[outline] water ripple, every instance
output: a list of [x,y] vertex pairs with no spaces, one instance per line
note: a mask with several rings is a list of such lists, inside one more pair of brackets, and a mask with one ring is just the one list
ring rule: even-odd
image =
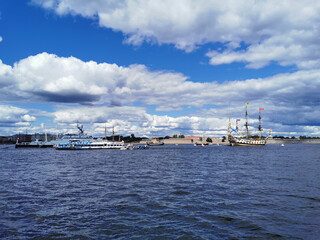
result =
[[191,146],[163,146],[144,151],[57,151],[53,149],[0,149],[0,239],[7,239],[316,239],[320,237],[320,180],[318,170],[320,166],[320,145],[289,145],[284,148],[274,145],[269,145],[264,148],[235,148],[211,146],[202,148]]

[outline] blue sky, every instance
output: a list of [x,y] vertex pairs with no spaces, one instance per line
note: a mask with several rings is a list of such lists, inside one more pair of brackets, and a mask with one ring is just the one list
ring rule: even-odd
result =
[[244,102],[250,102],[249,109],[251,130],[255,131],[259,107],[263,107],[263,125],[266,132],[271,128],[274,134],[290,136],[308,135],[320,136],[319,118],[320,56],[318,39],[319,31],[317,27],[320,5],[311,1],[303,4],[299,1],[284,2],[278,5],[277,1],[260,2],[218,1],[214,0],[198,1],[187,0],[174,2],[170,1],[150,1],[134,0],[118,1],[52,0],[8,1],[0,0],[0,135],[9,135],[21,132],[44,132],[43,126],[52,133],[73,132],[77,121],[83,123],[88,133],[95,135],[104,135],[104,125],[109,128],[116,127],[116,131],[121,134],[150,135],[154,133],[161,135],[171,135],[180,133],[213,136],[225,135],[229,108],[233,120],[240,118],[244,122]]

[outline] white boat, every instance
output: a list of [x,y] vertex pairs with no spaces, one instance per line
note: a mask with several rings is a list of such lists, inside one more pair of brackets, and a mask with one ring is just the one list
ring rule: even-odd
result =
[[36,141],[28,142],[19,142],[19,140],[17,140],[15,147],[18,148],[46,148],[55,147],[60,144],[66,144],[70,142],[71,141],[95,141],[93,137],[88,135],[84,133],[83,126],[83,125],[76,124],[79,131],[78,134],[66,134],[61,137],[57,138],[56,140],[48,141],[39,141],[37,138]]
[[69,142],[65,143],[60,143],[54,147],[58,150],[89,150],[108,149],[122,149],[126,148],[126,146],[123,141],[119,142],[107,141],[106,140],[88,141],[70,140]]

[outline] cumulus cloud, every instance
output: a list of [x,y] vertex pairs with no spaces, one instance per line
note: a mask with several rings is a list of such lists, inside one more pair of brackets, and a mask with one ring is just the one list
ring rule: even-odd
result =
[[[209,51],[207,55],[210,59],[210,63],[214,65],[236,62],[245,62],[249,68],[259,68],[268,65],[271,61],[275,61],[284,66],[295,65],[302,69],[309,69],[319,67],[320,63],[319,45],[318,41],[319,31],[318,27],[320,3],[312,0],[302,1],[278,1],[274,0],[268,1],[241,1],[231,0],[223,1],[215,0],[153,1],[138,0],[104,1],[97,0],[93,1],[79,0],[75,1],[63,0],[33,0],[33,2],[47,9],[51,9],[60,15],[71,14],[91,18],[97,18],[100,25],[118,31],[122,31],[126,36],[126,42],[131,44],[138,45],[144,41],[162,44],[174,44],[176,48],[191,51],[202,44],[219,42],[224,45],[220,50]],[[243,43],[245,47],[240,47]]]
[[[89,134],[97,136],[103,136],[107,127],[107,134],[110,135],[114,127],[116,134],[125,135],[135,134],[140,136],[145,135],[150,136],[153,134],[160,136],[171,136],[175,134],[210,136],[220,136],[226,134],[228,122],[228,112],[230,109],[232,126],[235,127],[235,120],[240,118],[239,127],[243,132],[245,120],[244,115],[244,106],[223,107],[215,109],[204,110],[189,116],[173,117],[165,115],[161,116],[147,113],[145,109],[140,107],[122,107],[112,108],[103,106],[101,107],[84,107],[70,108],[58,111],[54,113],[54,121],[61,126],[63,126],[64,132],[76,131],[75,122],[81,118],[81,123],[85,125],[85,129]],[[249,129],[252,134],[257,134],[258,123],[258,111],[259,107],[264,106],[266,110],[262,112],[262,125],[266,136],[269,132],[269,129],[273,129],[272,131],[273,135],[286,135],[290,134],[297,135],[316,135],[319,131],[319,123],[312,126],[305,126],[293,119],[295,115],[290,116],[294,108],[289,106],[287,107],[279,107],[272,105],[266,105],[254,103],[250,103],[248,111],[249,113]],[[302,119],[309,115],[316,114],[313,119],[319,118],[320,114],[316,111],[311,112],[301,111],[298,117]],[[302,122],[304,120],[297,120]]]
[[[228,112],[226,106],[230,105],[234,117],[241,117],[243,104],[248,101],[252,103],[251,108],[256,110],[260,107],[266,107],[264,120],[273,123],[280,123],[286,125],[309,126],[319,126],[320,113],[319,108],[320,70],[303,70],[292,73],[281,74],[266,78],[218,83],[203,83],[193,82],[181,73],[161,71],[151,71],[143,65],[135,65],[124,67],[114,64],[90,62],[84,62],[74,57],[64,58],[51,54],[43,53],[21,60],[12,67],[0,62],[0,97],[1,101],[20,101],[62,103],[71,103],[75,105],[92,105],[80,110],[87,113],[82,113],[77,110],[59,111],[54,113],[55,122],[70,124],[78,120],[94,123],[102,123],[109,119],[117,118],[126,121],[130,118],[134,122],[147,122],[141,128],[149,129],[149,125],[163,129],[194,128],[200,129],[197,125],[206,126],[210,125],[204,118],[219,118]],[[160,111],[180,110],[190,106],[199,108],[209,105],[214,105],[213,110],[206,110],[190,117],[176,119],[165,116],[154,116],[146,113],[144,109],[133,107],[138,104],[142,106],[151,106]],[[32,121],[32,116],[25,112],[21,121]],[[97,107],[102,105],[110,106],[107,108],[102,108],[96,113]],[[200,122],[191,117],[201,117]]]
[[88,107],[72,108],[64,109],[57,111],[53,113],[54,117],[54,121],[60,123],[74,123],[81,119],[81,122],[88,123],[104,123],[110,120],[115,119],[127,119],[132,122],[141,122],[146,121],[146,113],[144,108],[138,107],[107,107]]
[[[89,104],[93,105],[104,104],[115,107],[140,103],[144,105],[155,106],[156,110],[161,111],[178,110],[187,107],[202,107],[206,105],[224,106],[228,104],[239,104],[248,101],[259,103],[263,102],[271,106],[289,106],[294,104],[295,108],[310,108],[318,106],[319,100],[318,94],[320,90],[320,70],[304,70],[293,73],[281,74],[262,79],[250,79],[243,81],[201,83],[193,82],[181,73],[161,71],[151,71],[143,65],[134,65],[127,67],[122,67],[115,64],[88,62],[84,62],[74,57],[64,58],[49,53],[42,53],[22,60],[11,67],[0,62],[0,70],[1,100],[20,100],[37,102],[45,102],[83,104]],[[305,122],[309,118],[302,118],[301,122]]]
[[3,39],[0,35],[0,41],[1,43]]
[[89,126],[88,132],[92,134],[103,134],[105,127],[107,127],[109,134],[113,126],[118,134],[129,134],[150,135],[153,133],[161,135],[170,135],[181,132],[185,134],[191,134],[204,133],[213,135],[224,131],[226,126],[226,119],[217,117],[198,117],[194,116],[172,117],[165,115],[163,116],[148,114],[144,108],[138,107],[109,107],[104,106],[100,107],[84,107],[70,108],[58,111],[54,113],[54,121],[59,124],[72,124],[81,118],[81,122]]
[[35,101],[42,101],[86,104],[101,103],[108,103],[111,105],[119,105],[131,103],[139,101],[149,104],[158,104],[161,99],[164,100],[166,95],[190,92],[189,88],[191,83],[184,81],[188,78],[180,73],[176,73],[161,71],[149,71],[144,65],[132,65],[128,67],[123,67],[113,64],[91,62],[84,62],[74,57],[62,58],[52,54],[43,53],[35,56],[31,56],[14,64],[13,69],[9,66],[2,64],[0,72],[0,83],[3,85],[13,86],[12,95],[16,98],[22,98]]
[[36,121],[36,117],[29,114],[28,110],[17,107],[16,107],[9,105],[0,105],[0,126],[6,128],[10,127],[27,126]]

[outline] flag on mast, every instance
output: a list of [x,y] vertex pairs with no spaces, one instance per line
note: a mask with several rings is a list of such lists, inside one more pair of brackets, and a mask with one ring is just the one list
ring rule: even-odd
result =
[[264,108],[259,108],[259,112],[260,111],[264,110]]
[[249,102],[246,102],[245,104],[246,106],[249,105]]

